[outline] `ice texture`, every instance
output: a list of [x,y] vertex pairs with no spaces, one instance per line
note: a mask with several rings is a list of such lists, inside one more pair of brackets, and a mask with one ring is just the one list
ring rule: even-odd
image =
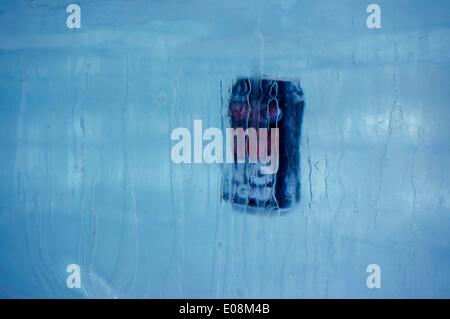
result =
[[[74,0],[81,8],[81,29],[69,29],[66,25],[68,2],[52,0],[4,0],[0,2],[0,297],[122,298],[127,297],[251,298],[358,297],[450,297],[450,0],[374,0],[381,8],[382,29],[369,29],[366,25],[368,0],[328,0],[124,1]],[[173,164],[170,155],[172,130],[178,127],[192,128],[194,119],[202,119],[204,127],[220,127],[222,106],[227,104],[230,86],[236,77],[256,75],[300,79],[306,97],[301,140],[301,204],[289,214],[266,216],[237,213],[220,197],[220,164]],[[381,266],[381,289],[369,289],[366,284],[368,264]],[[81,288],[69,289],[66,284],[68,264],[78,264],[81,269]]]

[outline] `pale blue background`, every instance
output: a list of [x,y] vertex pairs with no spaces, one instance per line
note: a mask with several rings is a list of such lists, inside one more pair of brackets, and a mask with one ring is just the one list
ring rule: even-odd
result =
[[[338,1],[244,1],[76,1],[81,7],[82,29],[69,30],[66,26],[68,0],[1,1],[0,6],[0,297],[232,297],[364,297],[450,297],[450,37],[450,1],[409,0],[377,1],[382,10],[382,30],[369,30],[366,26],[368,0]],[[181,125],[192,129],[193,119],[202,119],[204,126],[219,126],[221,98],[226,102],[229,86],[234,77],[256,73],[301,79],[306,101],[301,149],[302,204],[286,216],[264,217],[233,212],[227,203],[220,203],[219,165],[174,165],[170,159],[170,132]],[[81,265],[83,288],[71,290],[66,287],[66,265],[73,263]],[[366,267],[373,262],[382,268],[382,289],[366,288]]]

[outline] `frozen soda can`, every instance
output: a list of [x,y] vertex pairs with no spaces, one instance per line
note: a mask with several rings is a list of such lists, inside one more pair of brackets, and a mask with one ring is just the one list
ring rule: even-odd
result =
[[264,78],[238,78],[232,86],[227,113],[227,142],[226,146],[233,156],[233,162],[225,166],[223,174],[222,187],[222,198],[232,203],[233,207],[253,211],[283,211],[293,207],[300,199],[300,140],[304,105],[303,92],[298,80],[284,80]]

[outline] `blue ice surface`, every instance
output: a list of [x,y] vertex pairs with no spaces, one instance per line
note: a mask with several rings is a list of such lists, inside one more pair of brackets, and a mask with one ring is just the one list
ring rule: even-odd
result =
[[[281,0],[265,1],[118,1],[74,0],[81,8],[81,29],[67,29],[67,1],[0,1],[0,297],[59,297],[80,298],[165,297],[308,298],[450,297],[450,0],[375,0],[381,7],[382,29],[366,28],[368,1]],[[220,197],[220,165],[175,164],[170,160],[171,130],[182,126],[192,129],[193,119],[202,119],[205,127],[219,126],[221,98],[226,102],[233,79],[255,73],[301,79],[306,101],[301,144],[302,201],[298,208],[286,215],[263,216],[235,213]],[[81,289],[66,287],[66,266],[73,263],[81,266]],[[366,266],[375,263],[381,266],[381,289],[368,289]]]

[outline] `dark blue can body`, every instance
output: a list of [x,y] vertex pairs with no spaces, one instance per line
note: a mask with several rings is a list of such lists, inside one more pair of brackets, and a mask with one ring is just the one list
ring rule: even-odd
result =
[[[241,128],[245,130],[251,128],[258,130],[265,127],[269,132],[274,129],[278,129],[278,170],[272,174],[261,174],[261,162],[252,163],[250,162],[229,164],[225,169],[223,176],[222,195],[223,199],[230,201],[235,208],[263,211],[285,210],[294,206],[300,199],[300,140],[304,105],[303,92],[299,81],[279,80],[264,78],[239,78],[232,86],[227,115],[229,127],[234,129]],[[275,148],[268,137],[268,148],[274,150]]]

